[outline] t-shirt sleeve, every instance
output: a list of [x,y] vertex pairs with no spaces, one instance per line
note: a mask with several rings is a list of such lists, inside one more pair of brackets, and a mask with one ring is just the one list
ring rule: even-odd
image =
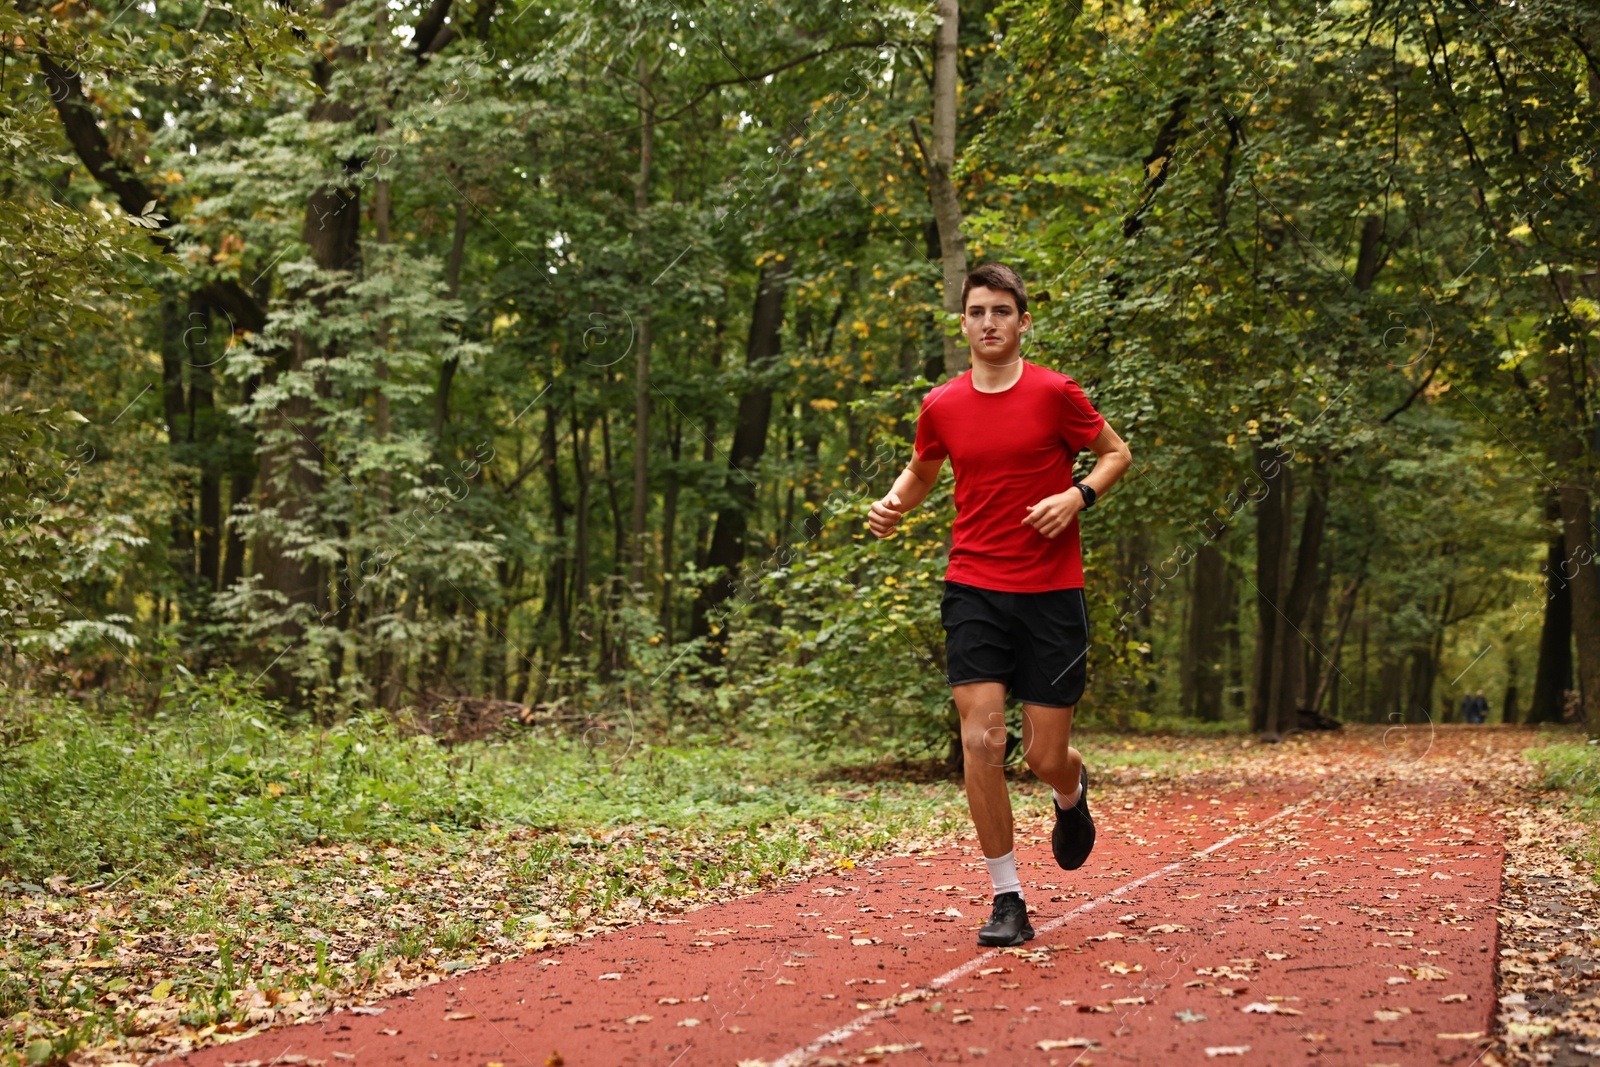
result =
[[1074,454],[1086,448],[1105,426],[1105,420],[1092,405],[1083,391],[1073,379],[1066,377],[1060,384],[1061,403],[1059,417],[1059,432],[1069,451]]
[[943,461],[948,455],[948,450],[940,439],[931,410],[937,406],[935,402],[940,393],[938,389],[924,397],[916,426],[914,449],[916,457],[921,460]]

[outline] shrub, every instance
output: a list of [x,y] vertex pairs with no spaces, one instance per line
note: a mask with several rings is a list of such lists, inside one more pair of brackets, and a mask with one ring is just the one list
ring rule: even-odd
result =
[[182,671],[155,714],[147,717],[125,706],[97,714],[63,699],[15,698],[0,718],[0,870],[37,881],[57,872],[78,878],[132,868],[225,858],[249,861],[287,845],[356,836],[399,838],[428,831],[429,824],[471,826],[481,823],[487,807],[478,787],[458,770],[459,759],[424,737],[404,737],[379,718],[357,714],[332,728],[313,730],[277,721],[270,706],[228,674],[201,681]]

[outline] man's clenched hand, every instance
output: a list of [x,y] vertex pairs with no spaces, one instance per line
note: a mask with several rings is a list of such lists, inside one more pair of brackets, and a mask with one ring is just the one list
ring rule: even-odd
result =
[[1032,526],[1046,538],[1053,539],[1066,529],[1082,508],[1084,498],[1081,493],[1072,488],[1065,492],[1048,497],[1028,508],[1028,516],[1022,520],[1023,524]]
[[901,499],[897,493],[891,491],[887,496],[873,503],[869,509],[868,526],[877,538],[882,539],[892,535],[903,514]]

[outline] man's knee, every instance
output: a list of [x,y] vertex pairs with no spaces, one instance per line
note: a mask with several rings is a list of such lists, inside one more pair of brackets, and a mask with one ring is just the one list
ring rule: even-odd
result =
[[1064,776],[1068,769],[1069,759],[1069,749],[1065,746],[1060,746],[1059,750],[1053,747],[1047,751],[1041,746],[1035,745],[1026,755],[1028,766],[1035,776],[1043,781],[1052,782]]
[[1003,762],[1007,737],[1005,726],[1001,723],[991,723],[977,717],[963,723],[961,734],[963,747],[968,758],[982,759],[992,763]]

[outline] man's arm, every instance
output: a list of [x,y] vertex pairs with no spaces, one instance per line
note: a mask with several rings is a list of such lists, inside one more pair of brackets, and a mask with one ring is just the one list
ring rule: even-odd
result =
[[[1086,485],[1095,492],[1097,499],[1104,496],[1131,467],[1132,457],[1128,446],[1107,422],[1088,446],[1098,457],[1094,467],[1079,483]],[[1083,506],[1084,497],[1076,488],[1069,488],[1063,492],[1045,498],[1029,508],[1027,517],[1021,521],[1032,526],[1042,535],[1052,539],[1068,528]]]
[[937,460],[913,458],[897,478],[888,494],[871,505],[868,518],[869,529],[880,539],[890,536],[904,513],[921,504],[936,483],[943,463],[943,459]]

